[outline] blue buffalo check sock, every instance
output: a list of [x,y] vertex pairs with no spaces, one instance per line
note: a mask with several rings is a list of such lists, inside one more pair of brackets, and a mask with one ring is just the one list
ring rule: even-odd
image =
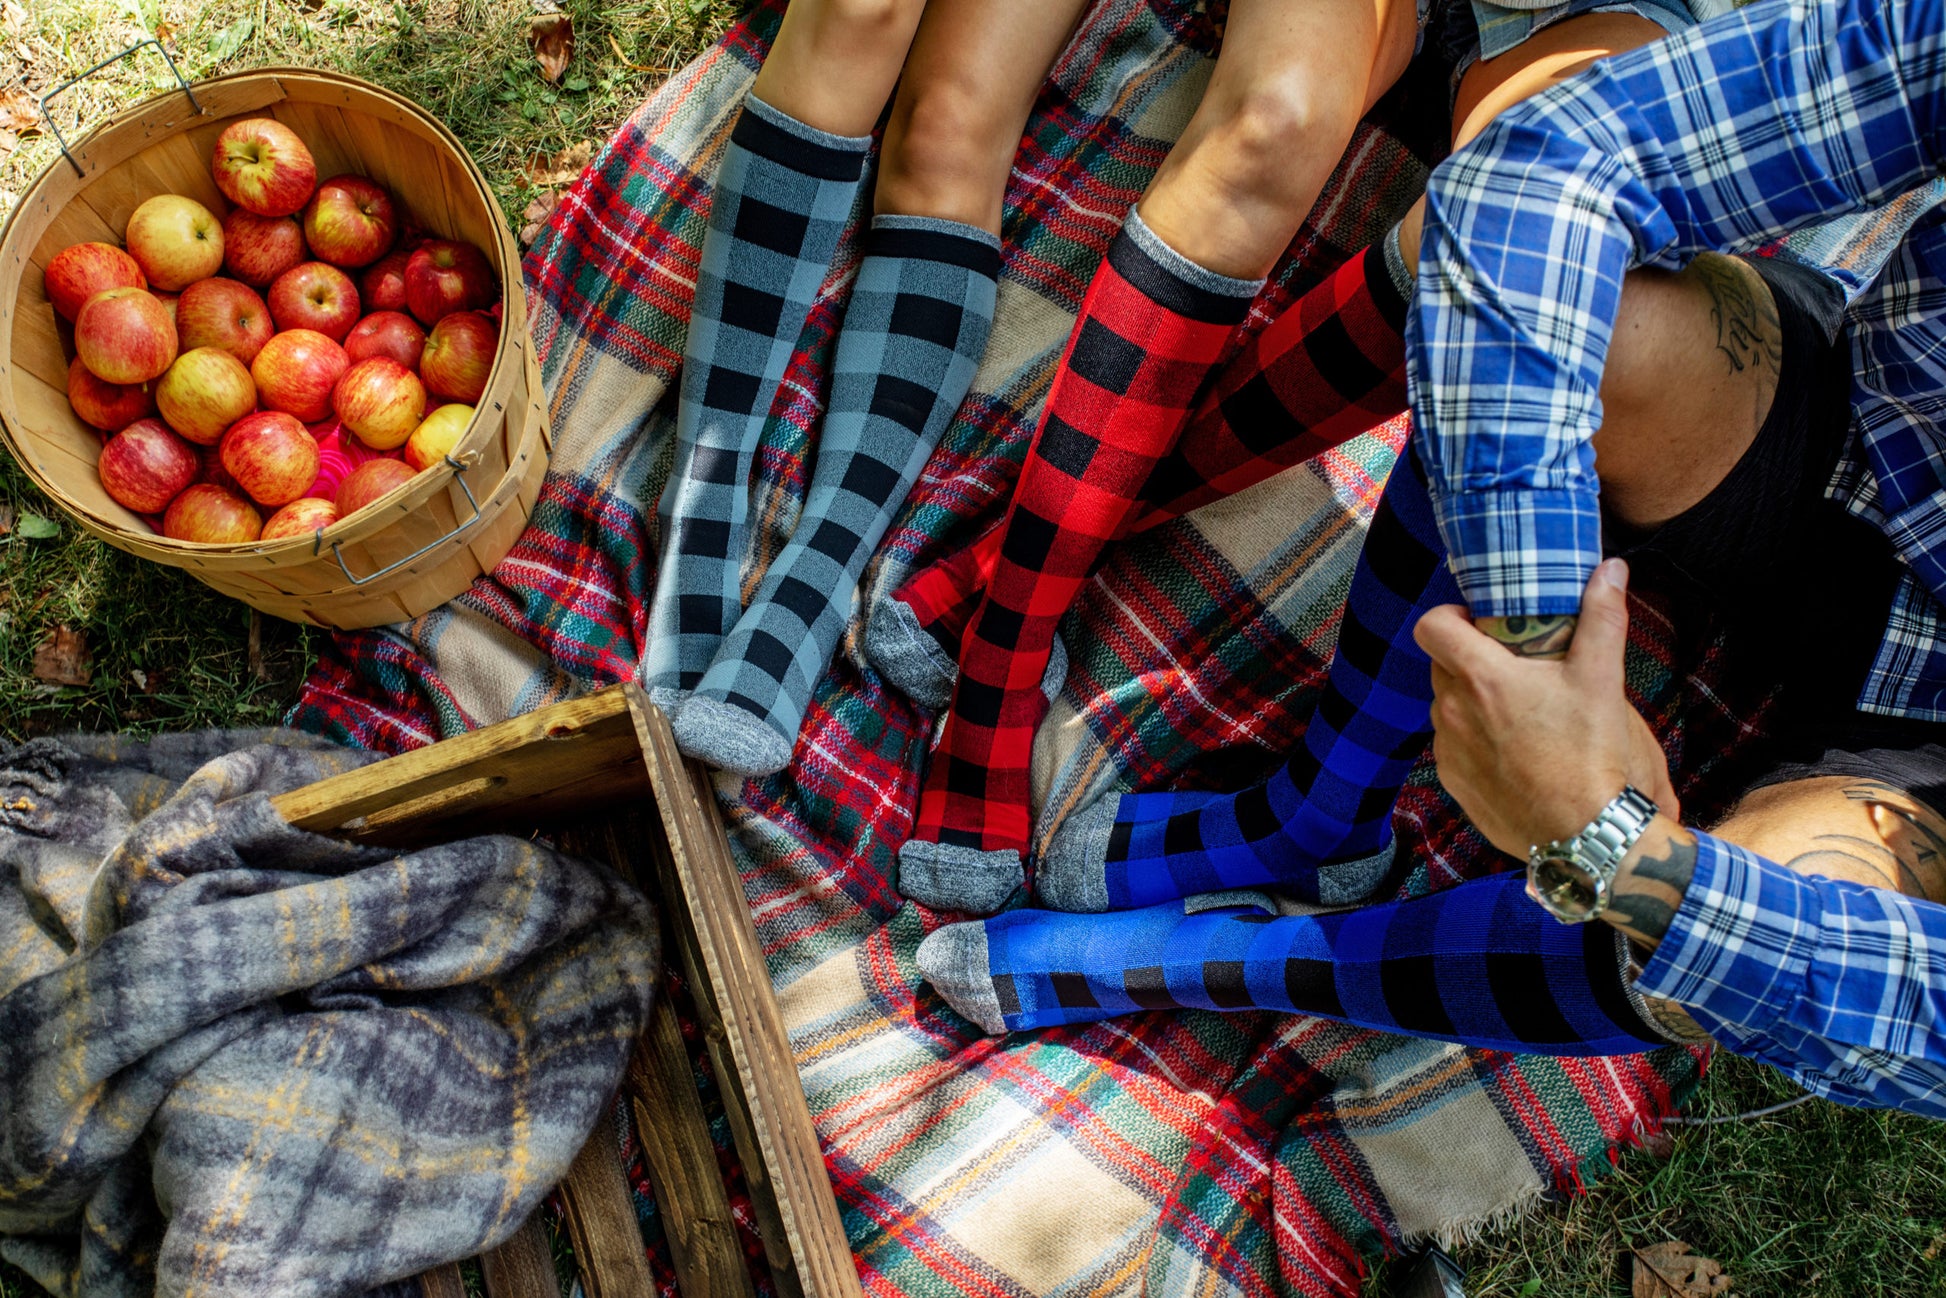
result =
[[671,711],[704,674],[741,612],[740,567],[747,547],[749,482],[755,449],[793,350],[853,209],[868,139],[834,136],[798,121],[750,97],[735,125],[715,182],[684,353],[673,468],[658,505],[660,559],[639,678],[658,704]]
[[1509,1052],[1580,1056],[1635,1053],[1665,1042],[1627,981],[1625,938],[1604,924],[1562,925],[1525,896],[1522,876],[1509,872],[1411,900],[1322,915],[1280,916],[1234,898],[1208,898],[1209,910],[1181,900],[1139,910],[1092,916],[1023,909],[936,930],[917,949],[920,972],[957,1012],[993,1034],[1100,1020],[1135,1011],[1160,1009],[1267,1010],[1324,1017],[1370,1029]]
[[681,750],[716,767],[746,775],[768,774],[787,766],[802,719],[845,630],[861,572],[971,384],[992,320],[1000,257],[998,237],[973,226],[938,218],[888,215],[874,221],[835,351],[829,405],[801,520],[701,681],[673,719],[674,732]]
[[1111,795],[1067,820],[1038,863],[1037,888],[1045,904],[1064,911],[1123,910],[1231,888],[1272,887],[1327,905],[1351,904],[1372,895],[1389,873],[1392,853],[1391,813],[1400,789],[1430,739],[1430,662],[1411,637],[1418,619],[1435,605],[1461,602],[1436,529],[1422,465],[1408,448],[1391,473],[1355,568],[1339,638],[1319,704],[1293,757],[1267,780],[1239,793],[1184,792]]

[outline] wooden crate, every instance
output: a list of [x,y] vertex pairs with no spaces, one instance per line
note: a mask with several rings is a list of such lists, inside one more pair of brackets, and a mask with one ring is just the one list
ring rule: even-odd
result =
[[[611,863],[658,901],[667,944],[690,987],[756,1211],[766,1257],[781,1292],[811,1298],[852,1298],[861,1290],[772,986],[704,768],[682,760],[663,714],[635,686],[625,684],[294,790],[273,800],[287,820],[302,828],[401,848],[486,832],[549,830],[565,851]],[[683,1296],[750,1295],[751,1287],[674,1012],[661,996],[634,1052],[623,1087],[640,1132]],[[652,1292],[639,1232],[610,1129],[601,1124],[561,1185],[566,1224],[588,1298],[632,1298]],[[490,1298],[558,1298],[555,1275],[542,1227],[530,1220],[512,1239],[480,1260]],[[461,1273],[450,1266],[420,1277],[427,1298],[461,1298]]]

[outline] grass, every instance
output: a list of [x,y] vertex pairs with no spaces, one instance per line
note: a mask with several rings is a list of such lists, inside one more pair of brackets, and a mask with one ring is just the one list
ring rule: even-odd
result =
[[[1632,1152],[1593,1195],[1552,1207],[1456,1251],[1475,1296],[1610,1295],[1627,1292],[1617,1260],[1624,1246],[1677,1238],[1726,1265],[1739,1295],[1820,1298],[1946,1295],[1946,1126],[1816,1102],[1749,1123],[1677,1129],[1667,1158]],[[201,6],[167,0],[57,0],[22,9],[18,0],[0,0],[0,37],[14,69],[0,72],[0,96],[21,88],[35,95],[163,24],[191,76],[278,63],[328,67],[360,75],[418,100],[454,129],[487,173],[515,229],[533,193],[529,163],[604,137],[664,76],[697,51],[734,16],[731,0],[644,0],[604,7],[587,0],[561,0],[576,28],[575,56],[558,87],[540,78],[525,40],[533,0],[217,0]],[[136,561],[80,533],[0,456],[0,521],[13,520],[0,545],[0,735],[12,739],[71,728],[137,730],[271,724],[290,704],[319,642],[315,632],[262,619],[253,653],[249,612],[175,571]],[[115,66],[57,99],[63,126],[85,123],[172,83],[152,52]],[[1773,1103],[1791,1090],[1764,1067],[1720,1055],[1692,1112],[1730,1114]],[[92,678],[86,686],[47,686],[32,677],[33,652],[57,625],[81,631],[92,650]],[[0,217],[58,154],[49,138],[29,135],[0,159]],[[0,1298],[39,1293],[18,1273],[0,1266]],[[22,523],[30,514],[56,523],[57,535],[37,540]],[[1366,1293],[1382,1295],[1394,1271],[1380,1267]]]

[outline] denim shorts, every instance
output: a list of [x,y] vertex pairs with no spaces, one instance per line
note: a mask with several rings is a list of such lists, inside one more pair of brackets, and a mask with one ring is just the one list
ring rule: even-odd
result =
[[1541,30],[1565,19],[1591,13],[1631,13],[1650,20],[1672,35],[1734,8],[1730,0],[1564,0],[1558,3],[1494,3],[1490,0],[1420,0],[1421,44],[1434,40],[1442,57],[1452,66],[1453,87],[1475,62],[1505,54]]

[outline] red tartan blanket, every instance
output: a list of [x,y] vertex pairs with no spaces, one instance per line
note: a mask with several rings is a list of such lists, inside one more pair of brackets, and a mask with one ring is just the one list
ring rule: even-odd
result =
[[[1698,1077],[1700,1058],[1676,1049],[1625,1059],[1570,1061],[1466,1051],[1271,1014],[1157,1014],[1001,1041],[979,1037],[916,980],[912,949],[936,919],[901,903],[892,870],[911,823],[929,719],[863,668],[854,634],[817,694],[792,769],[766,780],[717,785],[862,1275],[874,1294],[1160,1292],[1351,1294],[1368,1258],[1428,1235],[1461,1233],[1546,1195],[1576,1189],[1670,1111]],[[528,530],[496,572],[446,608],[403,626],[334,637],[292,723],[376,750],[407,749],[632,675],[654,574],[653,505],[668,467],[679,355],[714,165],[781,10],[761,8],[636,112],[567,195],[525,266],[549,400],[556,458]],[[1114,557],[1063,630],[1075,665],[1035,756],[1043,832],[1101,787],[1224,787],[1259,776],[1300,736],[1322,678],[1357,543],[1403,430],[1394,426],[1130,544]],[[1221,15],[1178,3],[1103,0],[1091,11],[1039,100],[1010,184],[998,316],[980,377],[868,575],[866,596],[977,532],[1011,482],[1087,277],[1201,95]],[[1377,108],[1252,316],[1252,326],[1383,230],[1414,198],[1445,134],[1445,74],[1429,67]],[[1730,797],[1763,712],[1762,697],[1732,688],[1709,636],[1679,636],[1659,606],[1637,603],[1628,671],[1633,694],[1667,743],[1686,807],[1704,814]],[[845,249],[806,328],[758,458],[759,564],[789,535],[814,454],[825,364],[856,256]],[[1399,839],[1420,863],[1406,888],[1429,889],[1508,864],[1475,835],[1423,770],[1399,809]]]

